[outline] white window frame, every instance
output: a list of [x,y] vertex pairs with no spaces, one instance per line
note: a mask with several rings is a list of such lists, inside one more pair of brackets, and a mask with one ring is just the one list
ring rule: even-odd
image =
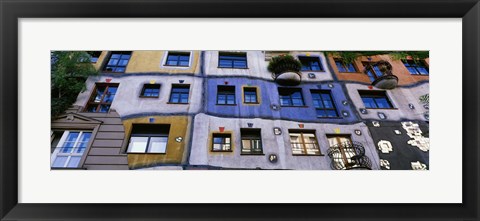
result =
[[[166,51],[164,54],[163,58],[160,65],[161,68],[172,69],[189,69],[192,67],[193,57],[193,51]],[[170,66],[166,65],[167,59],[170,52],[174,53],[176,52],[185,53],[189,53],[189,65],[187,66]]]
[[[84,133],[90,133],[93,135],[92,131],[70,130],[65,130],[63,133],[61,138],[56,147],[54,151],[51,155],[51,168],[79,168],[79,164],[75,167],[67,167],[72,157],[78,157],[82,158],[86,151],[87,150],[92,138],[92,135],[90,138],[87,142],[87,146],[85,147],[85,151],[81,153],[75,153],[76,148],[80,142],[79,141],[83,134]],[[66,139],[71,132],[79,132],[79,134],[74,143],[74,145],[70,153],[60,153],[61,148],[62,149]],[[62,167],[53,167],[53,165],[57,157],[67,157],[67,159]]]

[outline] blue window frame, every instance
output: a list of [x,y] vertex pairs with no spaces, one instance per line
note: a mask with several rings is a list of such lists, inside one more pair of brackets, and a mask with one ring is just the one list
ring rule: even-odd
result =
[[278,88],[280,98],[280,102],[281,106],[304,106],[303,96],[302,95],[301,88]]
[[411,75],[429,75],[429,70],[424,61],[420,61],[416,62],[412,60],[404,60],[401,62],[403,62],[406,68],[407,68]]
[[312,98],[314,107],[315,107],[317,115],[317,117],[322,118],[327,118],[338,117],[338,115],[333,99],[331,95],[331,91],[327,90],[311,90]]
[[190,53],[188,52],[168,52],[167,60],[165,65],[168,66],[173,66],[188,67],[189,65]]
[[104,71],[111,72],[125,72],[128,63],[130,58],[131,58],[131,51],[118,51],[116,52],[111,52],[108,62],[104,67]]
[[319,57],[314,57],[300,56],[298,57],[302,65],[301,71],[323,71],[323,68]]
[[335,59],[335,63],[339,72],[357,72],[357,71],[353,63],[352,62],[348,63],[344,62],[344,61],[339,59]]
[[177,85],[173,84],[172,87],[170,96],[169,103],[177,103],[184,104],[188,103],[189,97],[189,93],[190,85]]
[[236,101],[235,94],[235,86],[217,86],[217,104],[222,105],[232,105],[236,104],[235,99]]
[[364,104],[366,108],[379,109],[392,109],[393,107],[385,92],[386,91],[359,91],[359,93]]
[[235,53],[219,52],[219,62],[218,67],[221,68],[247,68],[247,57],[246,53]]
[[244,90],[244,103],[258,103],[257,94],[257,88],[253,87],[245,87]]

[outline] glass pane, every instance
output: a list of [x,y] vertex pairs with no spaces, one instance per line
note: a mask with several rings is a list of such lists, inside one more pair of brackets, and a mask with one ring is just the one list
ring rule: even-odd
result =
[[167,61],[167,65],[174,66],[175,66],[177,65],[177,61],[171,60],[169,61]]
[[375,98],[375,100],[377,104],[378,108],[391,108],[391,107],[387,99],[385,98]]
[[242,151],[246,152],[250,152],[251,150],[251,144],[250,140],[244,139],[246,140],[242,140]]
[[214,143],[217,144],[224,143],[224,138],[222,137],[214,137]]
[[69,157],[59,156],[57,157],[56,157],[53,163],[52,167],[65,167],[65,164],[68,158]]
[[128,64],[128,60],[120,60],[120,63],[119,61],[118,66],[126,66]]
[[170,102],[173,103],[177,103],[179,100],[180,95],[178,93],[174,93],[171,95]]
[[151,137],[150,140],[149,149],[148,147],[149,152],[154,153],[166,153],[166,149],[168,140],[168,137]]
[[144,153],[146,150],[148,139],[148,137],[131,137],[128,149],[128,152],[133,153]]
[[111,59],[116,58],[116,59],[120,58],[121,55],[116,53],[114,53],[111,55]]
[[417,69],[414,67],[407,67],[408,71],[412,74],[418,74]]
[[112,71],[117,72],[125,72],[125,68],[121,67],[117,67],[119,68],[116,68]]
[[348,72],[356,72],[356,70],[353,64],[351,63],[349,63],[348,66]]
[[188,103],[188,96],[190,95],[186,94],[181,94],[180,98],[180,100],[181,98],[180,103]]
[[337,61],[335,62],[339,72],[346,72],[346,70],[343,65],[343,62]]
[[233,62],[229,60],[220,60],[219,65],[221,67],[233,67]]
[[113,66],[117,64],[119,60],[117,59],[113,59],[113,58],[109,60],[108,65],[109,65]]
[[327,110],[326,112],[328,117],[337,117],[338,116],[336,111],[334,110]]
[[304,104],[303,105],[303,100],[301,99],[292,99],[293,106],[303,106]]
[[284,98],[281,98],[280,102],[282,106],[290,106],[292,105],[291,100],[287,97],[288,98],[282,97]]
[[100,102],[102,97],[105,90],[105,87],[98,87],[96,91],[96,93],[95,97],[94,102]]
[[189,61],[187,60],[185,61],[181,61],[179,62],[179,66],[188,66],[189,65]]
[[222,150],[221,144],[214,144],[213,146],[213,150],[218,150],[216,151]]
[[311,70],[316,71],[320,71],[321,69],[320,65],[318,63],[314,63],[313,65],[312,63]]
[[246,68],[246,61],[240,61],[236,60],[235,62],[234,60],[234,67],[239,68]]
[[71,157],[70,158],[70,159],[67,165],[67,167],[71,168],[75,168],[78,167],[78,166],[80,162],[81,157],[77,156],[79,157],[75,156],[75,157],[73,156]]
[[420,74],[424,75],[428,75],[429,73],[427,69],[423,67],[418,67],[417,70],[418,70]]
[[110,105],[101,105],[100,108],[99,112],[105,113],[109,111]]
[[367,97],[362,97],[362,100],[366,108],[376,108],[376,106],[373,98]]
[[323,103],[326,109],[327,108],[333,108],[333,102],[332,101],[324,100]]
[[321,109],[317,109],[316,112],[318,117],[327,117],[326,110]]

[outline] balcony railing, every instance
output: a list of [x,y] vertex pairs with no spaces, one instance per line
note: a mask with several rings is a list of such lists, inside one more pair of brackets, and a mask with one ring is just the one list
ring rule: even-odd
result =
[[345,143],[340,143],[330,147],[328,150],[328,155],[332,160],[331,164],[331,168],[337,170],[363,169],[371,170],[371,161],[365,154],[365,149],[361,143],[357,142],[343,142]]

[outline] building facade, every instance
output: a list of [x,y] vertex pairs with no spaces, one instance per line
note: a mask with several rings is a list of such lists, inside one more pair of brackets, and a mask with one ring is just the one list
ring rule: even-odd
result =
[[[108,169],[291,169],[295,170],[390,169],[428,169],[428,58],[421,63],[392,59],[390,55],[361,56],[351,63],[341,61],[335,54],[315,51],[104,51],[91,53],[93,65],[100,71],[100,75],[87,78],[87,90],[79,94],[77,100],[67,112],[52,120],[51,168]],[[271,66],[278,57],[283,63],[279,66],[282,72],[271,72]],[[299,67],[295,72],[291,67]]]

